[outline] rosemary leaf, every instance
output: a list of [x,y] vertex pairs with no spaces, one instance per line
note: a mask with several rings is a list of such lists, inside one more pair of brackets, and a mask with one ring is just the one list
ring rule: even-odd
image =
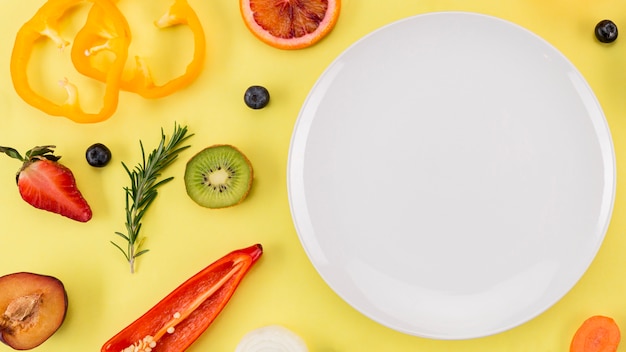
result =
[[142,161],[131,170],[123,161],[122,165],[130,180],[130,187],[124,187],[125,195],[125,202],[126,234],[116,232],[114,233],[126,241],[126,249],[112,241],[110,242],[123,253],[130,266],[130,272],[135,273],[135,259],[150,250],[140,248],[145,238],[140,236],[140,232],[145,214],[147,210],[157,197],[158,193],[157,189],[173,179],[173,176],[157,181],[165,168],[172,164],[177,158],[179,153],[188,148],[190,145],[180,145],[194,134],[187,134],[187,127],[182,127],[175,122],[173,134],[166,144],[167,137],[161,128],[161,139],[159,145],[146,157],[143,141],[139,141],[141,152]]
[[149,251],[150,250],[145,249],[147,250],[142,250],[138,252],[135,254],[135,258]]
[[112,241],[110,241],[111,243],[112,244],[121,251],[122,254],[126,257],[127,261],[131,261],[130,260],[127,256],[126,251],[123,250],[119,245]]
[[125,235],[124,234],[119,232],[115,232],[115,234],[123,238],[127,241],[129,241],[129,238]]

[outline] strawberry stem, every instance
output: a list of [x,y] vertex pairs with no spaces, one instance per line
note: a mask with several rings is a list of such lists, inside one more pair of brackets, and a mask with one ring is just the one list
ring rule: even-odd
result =
[[31,161],[35,159],[46,159],[52,161],[58,161],[61,157],[53,154],[55,146],[53,145],[48,145],[44,146],[37,146],[27,151],[24,157],[15,149],[10,147],[6,147],[0,146],[0,152],[6,154],[10,157],[17,159],[25,163]]
[[16,149],[12,149],[14,148],[0,146],[0,152],[7,154],[8,156],[19,160],[24,162],[25,160]]

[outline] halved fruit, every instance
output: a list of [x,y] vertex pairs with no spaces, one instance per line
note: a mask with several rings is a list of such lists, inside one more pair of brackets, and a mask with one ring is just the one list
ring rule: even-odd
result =
[[240,0],[240,9],[244,22],[248,28],[257,38],[274,47],[282,49],[299,49],[311,46],[327,35],[333,29],[338,19],[342,0]]
[[55,333],[62,324],[66,315],[68,303],[67,294],[63,284],[59,279],[49,276],[25,272],[19,272],[0,277],[0,311],[2,315],[0,319],[0,341],[16,350],[27,350],[39,346]]

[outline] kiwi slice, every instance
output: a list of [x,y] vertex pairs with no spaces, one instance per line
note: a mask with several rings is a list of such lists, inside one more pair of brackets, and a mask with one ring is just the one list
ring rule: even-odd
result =
[[209,208],[223,208],[233,206],[242,202],[247,196],[251,187],[253,178],[253,168],[247,157],[233,145],[214,145],[204,149],[191,158],[186,165],[184,180],[187,193],[191,199],[201,206]]

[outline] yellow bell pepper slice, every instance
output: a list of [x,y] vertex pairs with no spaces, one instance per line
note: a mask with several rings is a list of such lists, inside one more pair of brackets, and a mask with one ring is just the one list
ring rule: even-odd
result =
[[[136,56],[134,68],[129,75],[124,75],[119,83],[122,90],[136,93],[146,98],[159,98],[167,96],[191,84],[200,74],[203,68],[206,51],[205,35],[200,21],[196,13],[186,0],[174,0],[174,2],[166,12],[155,22],[155,26],[160,29],[181,25],[188,25],[193,34],[194,42],[194,50],[193,57],[183,74],[168,81],[160,86],[155,83],[149,67],[143,58]],[[87,76],[101,81],[105,81],[109,66],[105,60],[97,60],[97,54],[111,50],[107,45],[101,45],[92,39],[100,35],[93,28],[85,27],[77,34],[72,53],[72,59],[77,70]],[[101,17],[105,15],[100,8],[92,8],[93,16]]]
[[[10,68],[12,81],[17,94],[28,104],[48,114],[55,116],[64,116],[78,123],[91,123],[103,121],[111,117],[117,109],[121,79],[127,57],[130,40],[130,30],[126,19],[116,6],[108,0],[49,0],[38,10],[34,16],[21,27],[17,33],[11,57]],[[60,86],[66,90],[67,98],[63,103],[59,104],[43,96],[32,88],[27,73],[36,42],[43,38],[53,41],[60,50],[71,44],[59,34],[60,22],[71,9],[86,2],[92,2],[92,8],[106,14],[106,20],[88,16],[85,27],[105,33],[114,58],[101,80],[105,85],[101,110],[94,113],[84,111],[80,106],[77,87],[66,79],[59,80]]]

